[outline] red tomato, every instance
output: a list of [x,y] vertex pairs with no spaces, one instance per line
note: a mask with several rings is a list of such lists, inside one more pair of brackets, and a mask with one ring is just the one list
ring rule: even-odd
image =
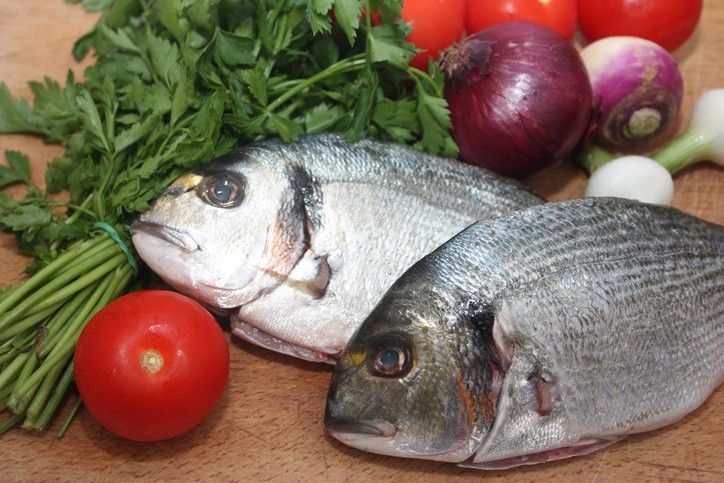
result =
[[[570,40],[573,36],[577,23],[577,0],[502,0],[498,1],[480,0],[467,0],[466,25],[466,34],[472,34],[490,26],[508,21],[525,21],[544,25],[553,29]],[[593,3],[599,0],[586,0]]]
[[669,51],[673,51],[684,43],[693,33],[698,23],[703,5],[701,0],[579,0],[579,29],[589,43],[608,36],[634,36],[653,41]]
[[413,32],[405,39],[424,51],[418,54],[409,62],[412,67],[422,70],[427,71],[429,57],[436,59],[440,51],[460,40],[465,26],[465,6],[466,0],[406,0],[403,5],[402,12],[402,17],[405,22],[412,22]]
[[105,428],[118,435],[136,441],[156,441],[174,437],[187,431],[202,421],[212,409],[225,388],[229,372],[229,351],[223,332],[213,316],[198,303],[187,297],[170,291],[148,290],[122,296],[109,304],[93,316],[81,333],[75,352],[74,370],[79,393],[90,412]]

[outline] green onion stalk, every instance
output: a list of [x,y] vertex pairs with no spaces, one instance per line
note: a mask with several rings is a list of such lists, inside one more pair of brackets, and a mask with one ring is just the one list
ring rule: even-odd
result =
[[56,410],[73,379],[73,352],[82,329],[96,312],[123,293],[133,279],[135,260],[126,247],[122,247],[107,231],[101,231],[91,239],[77,243],[26,281],[6,289],[0,302],[0,359],[3,369],[0,373],[0,407],[6,408],[13,414],[0,425],[0,435],[22,420],[25,428],[43,430]]

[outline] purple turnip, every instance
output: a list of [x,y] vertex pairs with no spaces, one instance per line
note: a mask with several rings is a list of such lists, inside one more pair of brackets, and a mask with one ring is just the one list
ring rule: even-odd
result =
[[654,138],[663,132],[678,115],[683,95],[683,82],[681,74],[674,59],[668,51],[653,42],[635,37],[608,37],[592,43],[582,50],[581,54],[591,81],[594,100],[600,102],[601,115],[593,137],[594,142],[608,147],[627,147]]

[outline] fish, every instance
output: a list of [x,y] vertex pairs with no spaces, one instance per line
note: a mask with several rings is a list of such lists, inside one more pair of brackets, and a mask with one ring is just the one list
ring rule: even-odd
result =
[[584,455],[611,445],[631,434],[649,431],[674,423],[693,411],[724,381],[724,228],[667,206],[610,198],[587,198],[552,202],[473,224],[409,268],[389,289],[352,337],[335,365],[329,387],[324,419],[327,432],[349,446],[378,454],[450,462],[466,467],[496,470]]
[[450,158],[433,155],[408,146],[369,138],[350,145],[340,133],[306,134],[292,144],[273,139],[247,144],[202,168],[181,176],[131,224],[132,242],[142,260],[173,288],[199,301],[215,313],[229,317],[232,334],[257,345],[306,360],[334,364],[350,336],[393,281],[409,266],[475,221],[546,202],[523,184]]

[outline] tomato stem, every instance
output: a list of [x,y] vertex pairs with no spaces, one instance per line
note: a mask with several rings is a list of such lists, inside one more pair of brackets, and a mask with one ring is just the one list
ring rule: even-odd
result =
[[143,371],[147,374],[154,374],[160,371],[164,364],[164,359],[161,353],[153,349],[148,349],[142,353],[139,359],[139,363]]

